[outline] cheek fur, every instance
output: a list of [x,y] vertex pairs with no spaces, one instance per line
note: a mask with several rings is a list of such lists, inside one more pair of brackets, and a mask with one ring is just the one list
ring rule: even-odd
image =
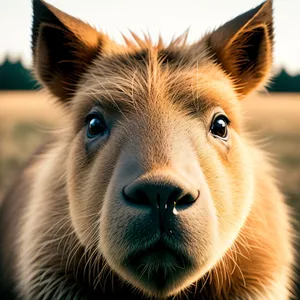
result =
[[95,239],[99,237],[99,225],[101,213],[107,188],[111,178],[119,153],[119,142],[113,139],[106,141],[103,145],[99,145],[97,151],[93,150],[93,153],[87,153],[85,147],[85,139],[83,133],[79,133],[74,139],[70,150],[68,162],[68,185],[69,203],[72,220],[75,229],[82,243],[86,245],[97,242]]
[[233,243],[245,221],[254,200],[253,176],[252,164],[250,160],[247,148],[238,135],[234,133],[231,139],[231,147],[227,157],[226,163],[222,163],[216,158],[213,164],[215,168],[212,172],[210,187],[213,194],[214,203],[218,213],[220,235],[220,239],[227,248]]

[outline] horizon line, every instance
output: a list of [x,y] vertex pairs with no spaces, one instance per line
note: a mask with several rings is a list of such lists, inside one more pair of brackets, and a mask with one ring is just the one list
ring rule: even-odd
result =
[[[22,54],[19,53],[17,54],[13,52],[7,52],[1,55],[0,56],[0,66],[4,64],[7,61],[11,63],[16,63],[20,62],[24,69],[31,70],[31,63],[22,57]],[[292,77],[299,76],[300,74],[300,68],[292,70],[286,65],[282,64],[278,64],[274,63],[272,68],[274,75],[278,75],[279,74],[281,70],[285,70],[287,74],[291,76]]]

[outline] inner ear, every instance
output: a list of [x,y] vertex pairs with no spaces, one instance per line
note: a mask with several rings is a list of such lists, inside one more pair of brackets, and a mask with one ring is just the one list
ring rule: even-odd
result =
[[95,44],[94,47],[88,47],[71,32],[65,29],[45,24],[41,26],[37,45],[34,63],[38,78],[46,85],[51,92],[61,100],[65,101],[72,97],[73,92],[76,90],[76,85],[88,66],[101,48],[101,43]]
[[77,84],[84,73],[97,55],[103,52],[104,44],[108,43],[108,38],[89,25],[76,18],[65,13],[45,2],[40,0],[33,0],[33,7],[34,11],[32,31],[32,43],[34,72],[39,81],[45,85],[51,93],[64,103],[68,103],[76,90]]
[[246,32],[241,33],[242,37],[240,39],[244,40],[240,49],[238,48],[239,46],[234,43],[230,46],[233,48],[231,52],[237,51],[238,53],[236,55],[238,61],[236,62],[237,68],[237,75],[240,76],[245,72],[251,69],[255,69],[259,62],[261,53],[265,57],[265,52],[267,46],[266,37],[266,32],[265,27],[261,26]]
[[221,53],[219,58],[222,62],[223,68],[233,79],[236,85],[237,92],[247,93],[247,90],[250,90],[256,87],[265,77],[272,62],[271,57],[271,44],[268,37],[266,26],[261,25],[251,29],[243,31],[228,44],[223,53]]

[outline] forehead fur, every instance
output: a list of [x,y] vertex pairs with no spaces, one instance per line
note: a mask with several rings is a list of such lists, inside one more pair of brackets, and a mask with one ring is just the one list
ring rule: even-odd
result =
[[197,44],[197,48],[186,45],[186,34],[173,41],[165,47],[161,38],[157,44],[153,44],[150,38],[146,36],[142,39],[132,33],[133,40],[125,39],[127,47],[116,48],[107,55],[102,55],[96,58],[91,66],[83,77],[76,95],[75,102],[80,102],[84,99],[84,107],[88,98],[91,102],[100,101],[103,105],[116,106],[120,109],[132,107],[141,109],[152,104],[160,105],[180,105],[198,111],[202,111],[211,107],[220,106],[229,114],[237,103],[235,92],[232,84],[229,78],[213,60],[208,51],[205,37]]

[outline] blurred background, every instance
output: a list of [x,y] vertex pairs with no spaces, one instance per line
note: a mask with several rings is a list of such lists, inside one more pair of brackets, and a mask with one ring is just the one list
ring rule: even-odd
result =
[[[11,183],[23,164],[38,145],[48,138],[51,130],[56,128],[63,116],[58,107],[53,105],[53,99],[43,91],[39,91],[39,86],[30,73],[31,61],[30,36],[32,12],[31,0],[0,0],[0,194],[0,198]],[[274,0],[275,38],[273,80],[264,93],[258,93],[247,98],[243,103],[248,127],[260,141],[261,146],[271,154],[279,171],[278,179],[282,189],[286,195],[288,203],[292,206],[297,218],[300,212],[300,40],[299,36],[300,24],[300,0]],[[122,42],[121,33],[127,34],[130,29],[138,33],[149,32],[155,41],[160,33],[166,42],[182,33],[189,28],[189,43],[198,40],[202,35],[234,17],[260,4],[262,0],[187,0],[183,1],[171,0],[158,1],[132,0],[49,0],[48,2],[65,11],[88,22],[108,34],[118,42]]]

